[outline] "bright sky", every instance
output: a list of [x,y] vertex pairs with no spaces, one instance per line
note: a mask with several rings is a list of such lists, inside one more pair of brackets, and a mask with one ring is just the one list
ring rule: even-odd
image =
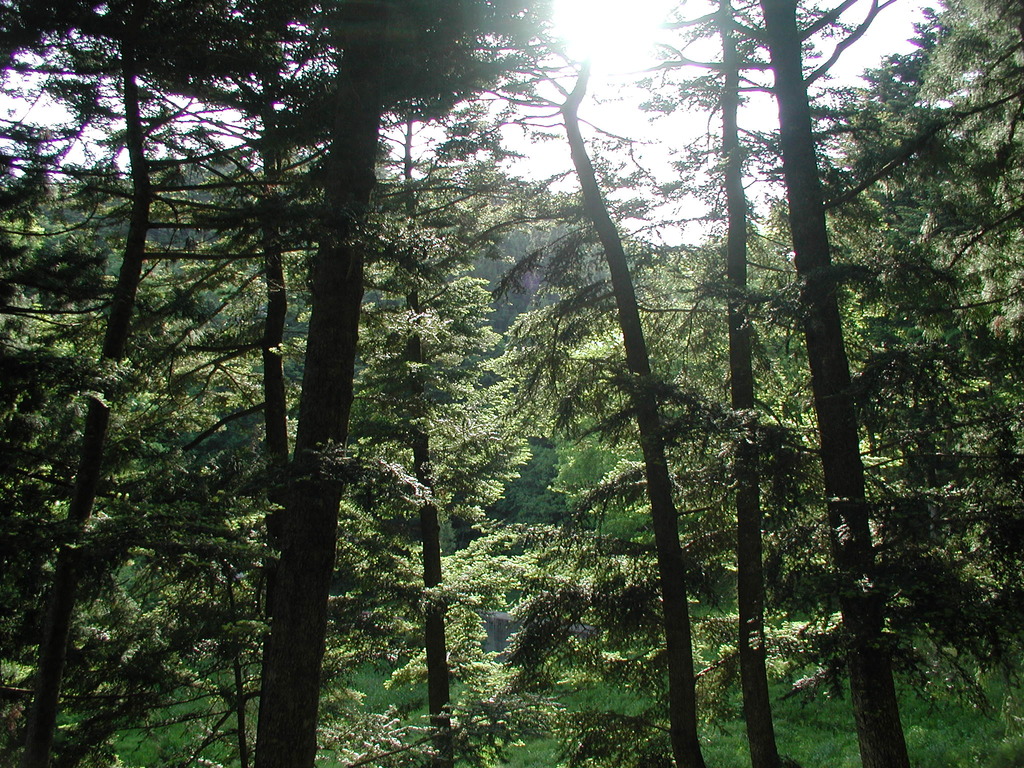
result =
[[[624,74],[640,70],[654,63],[653,44],[666,34],[658,29],[676,7],[681,8],[686,17],[698,17],[712,10],[714,6],[705,0],[616,0],[555,0],[554,11],[555,32],[566,41],[570,55],[579,60],[591,59],[595,70],[608,74]],[[836,73],[842,77],[855,76],[866,67],[875,66],[884,55],[909,50],[908,40],[913,34],[913,23],[919,19],[921,7],[937,5],[933,0],[898,0],[884,9],[865,35],[837,66]],[[870,6],[870,0],[861,0],[844,14],[843,20],[854,25],[865,16]],[[838,0],[833,3],[820,3],[825,7],[840,4]]]
[[[635,86],[643,71],[657,63],[654,47],[655,40],[676,43],[680,33],[660,28],[675,8],[681,7],[687,17],[701,16],[713,7],[710,0],[664,0],[555,0],[555,30],[565,39],[570,56],[580,59],[591,58],[593,71],[590,92],[580,111],[581,118],[611,133],[645,142],[635,153],[643,165],[664,181],[671,181],[670,152],[704,139],[718,130],[720,123],[716,115],[679,113],[652,123],[649,115],[638,108],[650,95]],[[867,67],[875,67],[886,54],[909,51],[914,22],[920,19],[922,7],[935,4],[938,0],[898,0],[883,11],[864,37],[848,50],[833,69],[836,79],[852,81]],[[514,141],[529,158],[515,170],[538,178],[571,168],[568,151],[556,118],[549,117],[556,141],[528,145],[520,135]],[[742,118],[750,128],[772,128],[776,119],[775,106],[769,96],[754,97]],[[54,108],[42,102],[0,98],[0,115],[10,119],[39,118],[39,113]],[[717,59],[717,43],[713,42],[686,50],[693,59]],[[872,0],[859,0],[843,18],[852,25],[862,20]],[[573,178],[564,182],[568,188],[575,188]],[[827,0],[829,7],[842,0]]]
[[[580,60],[591,58],[593,73],[590,92],[580,111],[580,117],[606,131],[648,143],[636,152],[644,166],[670,181],[670,152],[706,138],[721,128],[718,116],[682,112],[653,122],[638,106],[650,95],[634,86],[642,71],[656,64],[654,41],[676,42],[680,33],[659,28],[679,4],[677,0],[555,0],[555,31],[564,38],[570,55]],[[898,0],[880,13],[865,35],[847,50],[831,70],[836,81],[854,83],[866,68],[876,67],[885,56],[913,49],[908,40],[914,33],[913,24],[921,18],[921,8],[937,4],[932,0]],[[568,151],[563,140],[529,147],[530,164],[545,174],[569,165]],[[741,119],[749,128],[768,129],[774,126],[778,116],[773,100],[767,94],[752,98]],[[689,47],[686,54],[694,60],[718,58],[716,41]],[[842,18],[855,27],[869,10],[871,0],[860,0]],[[706,0],[689,0],[682,7],[686,17],[699,17],[713,8]],[[822,52],[829,56],[836,39],[823,41]],[[665,232],[663,238],[675,242],[681,234]],[[841,0],[830,0],[825,7],[837,6]],[[634,229],[644,222],[632,222]]]
[[569,55],[578,60],[591,60],[596,72],[622,74],[641,70],[653,63],[652,44],[657,36],[659,28],[679,0],[634,0],[630,2],[619,0],[556,0],[554,7],[554,25],[556,33],[566,41]]

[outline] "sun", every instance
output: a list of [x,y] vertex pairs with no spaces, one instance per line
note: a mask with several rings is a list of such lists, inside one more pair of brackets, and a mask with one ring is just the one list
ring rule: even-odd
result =
[[568,56],[579,61],[589,60],[594,68],[608,73],[622,74],[640,71],[654,64],[653,47],[657,32],[675,0],[554,0],[554,33],[565,43]]

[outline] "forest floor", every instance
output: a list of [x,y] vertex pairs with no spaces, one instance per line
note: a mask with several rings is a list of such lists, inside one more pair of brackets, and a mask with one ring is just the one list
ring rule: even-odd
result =
[[[1024,768],[1024,690],[997,681],[987,684],[987,705],[974,704],[956,698],[926,699],[911,692],[903,696],[901,710],[909,750],[914,768]],[[784,695],[784,689],[775,690],[774,716],[780,752],[802,768],[860,768],[860,760],[848,697],[820,692],[811,698]],[[717,768],[750,768],[744,726],[736,711],[736,717],[704,726],[702,744],[706,761]],[[500,768],[563,768],[567,764],[555,739],[543,739],[515,747]]]

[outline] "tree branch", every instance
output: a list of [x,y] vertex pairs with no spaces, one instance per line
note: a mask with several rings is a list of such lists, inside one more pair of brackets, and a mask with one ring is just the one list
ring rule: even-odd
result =
[[236,412],[222,418],[213,425],[202,432],[182,448],[183,452],[192,450],[221,429],[221,428],[234,421],[261,411],[264,407],[264,403],[262,402],[243,410]]
[[871,9],[863,22],[847,37],[837,45],[829,59],[811,73],[806,81],[808,85],[826,73],[850,46],[863,36],[880,11],[897,1],[895,0],[888,0],[880,5],[877,0],[873,0]]

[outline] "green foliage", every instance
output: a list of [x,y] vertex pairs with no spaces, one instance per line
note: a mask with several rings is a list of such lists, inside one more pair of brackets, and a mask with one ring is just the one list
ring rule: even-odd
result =
[[[656,374],[639,384],[627,376],[603,260],[574,198],[510,176],[498,166],[511,155],[488,104],[461,100],[504,75],[521,96],[533,74],[509,73],[534,55],[541,4],[406,2],[394,20],[383,145],[392,144],[411,119],[426,156],[407,168],[382,148],[376,209],[359,237],[369,264],[351,445],[324,452],[325,466],[345,482],[321,709],[323,764],[421,765],[429,756],[422,623],[424,605],[445,603],[457,754],[462,765],[667,766],[665,674],[654,554],[630,403],[637,387],[661,404],[696,624],[704,744],[710,765],[747,765],[737,692],[732,499],[736,451],[752,444],[760,458],[768,593],[768,646],[781,749],[803,767],[857,765],[848,701],[841,700],[843,648],[811,430],[814,422],[800,337],[802,318],[781,205],[752,210],[749,288],[738,297],[721,275],[719,156],[697,141],[686,158],[705,175],[673,186],[707,200],[711,234],[699,244],[668,248],[643,233],[627,240]],[[96,362],[127,223],[120,43],[130,5],[8,3],[1,12],[5,96],[61,103],[68,113],[50,125],[4,120],[0,135],[0,661],[0,765],[8,765],[22,736],[37,635],[58,547],[74,541],[84,555],[55,766],[235,764],[254,734],[265,611],[266,523],[283,479],[264,454],[262,351],[267,310],[263,257],[271,246],[283,251],[289,306],[283,354],[289,403],[297,403],[309,299],[308,265],[323,216],[322,163],[350,6],[152,2],[135,39],[153,200],[146,267],[126,362]],[[848,330],[879,561],[876,587],[889,596],[887,624],[906,691],[903,709],[910,750],[920,768],[1019,766],[1024,752],[1018,672],[1024,592],[1021,240],[1021,26],[1012,4],[958,0],[922,26],[919,51],[887,59],[862,88],[838,91],[817,114],[844,324]],[[99,396],[113,409],[95,517],[81,533],[65,523],[86,405]],[[739,299],[753,324],[759,410],[735,414],[726,407],[725,306]],[[653,220],[657,207],[610,137],[604,144],[603,180],[620,185],[619,213]],[[423,590],[417,514],[426,503],[438,506],[444,523],[444,585]],[[521,627],[505,657],[484,652],[481,614],[511,609]],[[752,136],[750,173],[777,175],[774,136]],[[670,114],[681,106],[667,69],[649,80],[650,105]],[[689,104],[717,105],[717,72],[695,81]],[[428,468],[415,466],[414,439],[429,439]]]
[[507,485],[503,494],[489,509],[489,513],[496,518],[510,522],[529,525],[536,524],[547,525],[556,524],[567,518],[568,506],[564,496],[552,490],[552,484],[559,472],[556,448],[551,442],[540,438],[532,438],[529,445],[530,459],[521,467],[519,476]]

